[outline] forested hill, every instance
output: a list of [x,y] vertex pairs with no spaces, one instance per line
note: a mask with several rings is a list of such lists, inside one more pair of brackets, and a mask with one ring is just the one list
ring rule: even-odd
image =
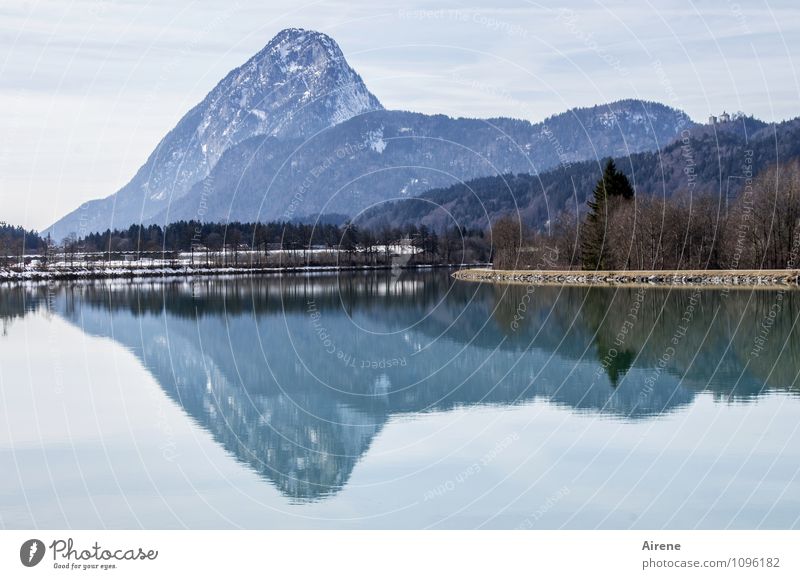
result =
[[[645,152],[615,159],[618,167],[624,171],[634,185],[637,195],[671,196],[679,192],[711,195],[720,200],[721,208],[738,195],[749,172],[755,173],[770,165],[800,156],[800,118],[777,124],[768,125],[750,118],[743,118],[723,125],[695,127],[687,135],[658,152]],[[483,229],[500,216],[519,213],[524,223],[539,230],[564,209],[583,211],[588,197],[602,173],[603,159],[567,164],[540,174],[511,174],[480,178],[444,188],[433,189],[416,198],[379,205],[358,217],[357,224],[380,228],[388,223],[398,227],[410,222],[439,229],[455,225]]]

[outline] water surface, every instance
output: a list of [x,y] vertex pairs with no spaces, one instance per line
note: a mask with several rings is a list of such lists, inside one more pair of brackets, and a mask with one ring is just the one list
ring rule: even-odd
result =
[[791,291],[497,286],[455,282],[443,271],[330,275],[8,286],[0,289],[0,397],[4,427],[0,429],[0,524],[7,528],[272,528],[794,528],[800,516],[800,404],[796,393],[800,331],[796,326],[800,294]]

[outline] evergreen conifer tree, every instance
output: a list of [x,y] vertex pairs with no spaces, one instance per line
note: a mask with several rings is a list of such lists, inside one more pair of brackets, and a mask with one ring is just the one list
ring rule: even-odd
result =
[[594,187],[592,200],[588,201],[589,212],[585,221],[582,233],[583,237],[581,247],[582,260],[584,269],[589,270],[601,270],[606,268],[606,257],[608,250],[606,243],[606,235],[609,207],[609,200],[616,198],[630,200],[634,198],[634,190],[626,176],[617,169],[613,159],[609,159],[605,166],[603,174]]

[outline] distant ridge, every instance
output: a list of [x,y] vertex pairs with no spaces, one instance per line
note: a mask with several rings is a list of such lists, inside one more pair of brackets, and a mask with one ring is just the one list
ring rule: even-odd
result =
[[[717,200],[719,210],[723,212],[742,189],[748,172],[752,175],[772,164],[800,157],[800,118],[772,125],[747,117],[743,117],[722,126],[696,126],[683,138],[657,151],[641,152],[617,158],[616,163],[628,176],[634,184],[638,195],[670,196],[680,192],[711,196]],[[545,229],[550,221],[565,209],[584,211],[586,201],[603,170],[602,159],[575,163],[535,175],[525,173],[484,177],[428,191],[416,198],[384,204],[362,214],[357,224],[378,228],[387,224],[399,227],[409,223],[437,228],[459,226],[483,229],[501,215],[519,215],[525,224],[536,229]],[[687,150],[691,155],[691,172],[687,173]]]

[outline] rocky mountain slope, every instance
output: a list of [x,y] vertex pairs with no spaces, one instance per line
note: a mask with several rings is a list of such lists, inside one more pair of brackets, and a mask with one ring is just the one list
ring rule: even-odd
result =
[[356,217],[360,211],[389,200],[415,197],[430,189],[482,176],[521,172],[535,174],[560,164],[564,166],[600,155],[625,155],[632,152],[655,150],[674,139],[683,118],[679,111],[654,103],[623,101],[605,106],[573,110],[536,124],[508,118],[480,120],[396,111],[372,111],[321,132],[310,139],[284,139],[268,136],[250,139],[226,153],[209,176],[155,219],[159,224],[192,217],[200,206],[208,206],[207,220],[246,220],[309,219],[319,214],[341,213]]
[[72,232],[86,233],[148,221],[186,194],[194,184],[206,177],[225,152],[250,138],[262,135],[281,139],[307,138],[324,129],[366,112],[383,109],[380,102],[368,91],[359,75],[348,65],[338,45],[329,37],[321,33],[296,29],[286,29],[279,33],[259,52],[241,66],[231,71],[200,103],[190,110],[162,140],[130,182],[114,195],[88,203],[56,223],[50,230],[59,239]]

